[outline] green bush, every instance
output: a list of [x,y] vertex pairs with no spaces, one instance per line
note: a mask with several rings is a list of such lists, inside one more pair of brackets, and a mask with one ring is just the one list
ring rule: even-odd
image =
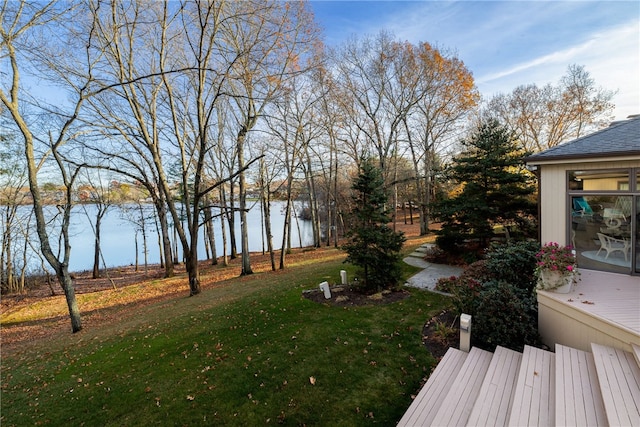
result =
[[525,344],[536,345],[540,342],[537,330],[537,317],[535,311],[531,309],[535,304],[535,296],[531,293],[524,292],[503,281],[492,281],[484,284],[482,291],[478,295],[472,330],[472,338],[474,345],[492,351],[499,345],[521,352]]
[[474,315],[477,310],[477,306],[478,298],[483,288],[482,282],[468,277],[460,277],[457,281],[456,285],[452,287],[453,301],[454,307],[458,314],[464,313]]
[[473,263],[457,278],[449,278],[441,280],[438,290],[443,290],[452,294],[452,301],[457,314],[465,313],[473,316],[472,340],[475,345],[492,351],[498,345],[522,351],[524,344],[537,345],[539,341],[537,331],[537,304],[534,286],[535,253],[540,249],[536,242],[515,242],[510,244],[492,245],[486,254],[486,259]]
[[536,284],[535,273],[536,259],[535,255],[540,249],[539,243],[535,241],[517,241],[504,244],[492,244],[486,254],[486,267],[489,272],[495,279],[504,281],[525,291],[532,292]]

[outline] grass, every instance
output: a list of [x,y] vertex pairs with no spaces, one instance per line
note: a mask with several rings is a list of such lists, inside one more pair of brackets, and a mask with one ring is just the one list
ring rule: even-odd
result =
[[[283,272],[257,274],[225,281],[193,298],[178,297],[144,306],[137,313],[113,324],[58,339],[35,343],[4,356],[2,362],[2,396],[0,421],[3,426],[44,425],[244,425],[271,424],[298,425],[394,425],[401,417],[435,362],[420,341],[423,323],[448,304],[445,297],[416,290],[405,300],[388,305],[338,308],[312,302],[302,297],[302,290],[315,287],[323,280],[337,281],[339,270],[346,267],[338,258],[292,266]],[[409,274],[414,271],[407,266],[404,271]]]

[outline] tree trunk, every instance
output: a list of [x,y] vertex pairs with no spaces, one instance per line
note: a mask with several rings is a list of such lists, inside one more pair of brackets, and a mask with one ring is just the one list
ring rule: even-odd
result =
[[162,197],[154,198],[154,201],[160,225],[162,242],[164,260],[164,267],[165,269],[164,278],[174,277],[174,266],[172,252],[171,240],[169,236],[169,229],[167,212],[167,208]]
[[217,253],[216,248],[215,233],[213,223],[213,218],[212,207],[208,205],[204,208],[205,226],[208,242],[211,252],[211,265],[217,265]]
[[271,227],[271,218],[270,197],[267,190],[267,195],[263,199],[264,221],[266,238],[267,242],[267,247],[270,257],[271,266],[272,272],[276,270],[275,258],[275,254],[273,246],[272,232]]
[[307,151],[307,167],[305,172],[309,194],[309,206],[311,218],[313,234],[313,246],[317,248],[321,247],[320,224],[318,210],[318,205],[316,197],[315,181],[312,172],[311,157]]
[[[286,265],[285,261],[287,249],[288,234],[290,231],[290,215],[291,205],[290,207],[291,202],[290,200],[291,196],[289,195],[287,199],[286,204],[283,228],[283,234],[281,250],[280,261],[279,269],[284,269]],[[290,190],[287,191],[290,193]]]
[[239,175],[239,196],[241,227],[242,260],[241,275],[246,275],[253,274],[251,266],[249,249],[248,230],[247,217],[246,200],[245,173],[243,169],[245,167],[244,152],[244,143],[246,132],[246,128],[243,128],[240,132],[237,140],[238,162],[238,169],[241,171]]
[[219,190],[222,207],[221,212],[221,219],[220,223],[221,229],[223,252],[223,264],[225,267],[228,266],[228,262],[227,249],[228,246],[227,241],[227,235],[225,225],[227,218],[228,212],[226,208],[226,199],[225,192],[222,185]]
[[71,320],[72,332],[79,332],[82,328],[81,316],[79,308],[77,304],[75,293],[75,284],[69,273],[67,266],[64,264],[59,264],[57,271],[57,277],[64,291],[66,301]]
[[100,206],[98,208],[98,212],[96,217],[95,228],[94,254],[94,259],[92,277],[94,279],[98,279],[100,276],[100,270],[99,266],[100,262],[100,231],[102,215]]
[[230,258],[233,259],[237,258],[237,245],[236,241],[235,224],[235,198],[234,191],[235,187],[232,182],[230,188],[229,201],[227,213],[227,217],[229,226],[229,238],[230,254]]

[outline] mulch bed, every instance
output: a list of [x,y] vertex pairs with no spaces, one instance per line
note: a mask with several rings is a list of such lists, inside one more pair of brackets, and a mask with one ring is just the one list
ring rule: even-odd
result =
[[315,302],[332,306],[343,307],[369,305],[380,305],[387,304],[402,300],[409,297],[410,293],[406,290],[390,291],[386,291],[371,295],[366,295],[359,291],[348,286],[334,286],[330,288],[331,290],[331,299],[326,299],[323,292],[317,289],[303,291],[303,296],[308,299]]
[[[449,347],[459,348],[459,317],[451,311],[444,311],[426,322],[423,328],[422,339],[423,343],[429,352],[439,361],[444,355]],[[448,329],[446,334],[442,333],[443,328],[437,325],[445,325]]]

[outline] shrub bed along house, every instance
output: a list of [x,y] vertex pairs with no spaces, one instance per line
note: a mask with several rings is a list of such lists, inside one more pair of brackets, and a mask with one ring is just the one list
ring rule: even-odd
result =
[[535,256],[540,247],[536,242],[522,241],[503,244],[492,244],[486,253],[485,259],[475,262],[468,266],[460,276],[440,279],[436,289],[451,294],[455,312],[459,314],[464,313],[473,315],[473,324],[472,345],[492,351],[498,345],[521,351],[525,344],[539,345],[539,338],[537,328],[537,305],[535,291],[536,282],[535,273],[536,261]]

